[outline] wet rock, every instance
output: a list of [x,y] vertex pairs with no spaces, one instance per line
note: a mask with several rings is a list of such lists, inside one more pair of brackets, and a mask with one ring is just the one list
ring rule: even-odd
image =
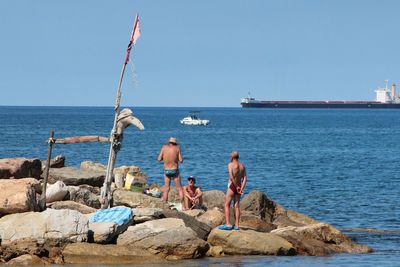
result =
[[100,265],[117,264],[149,264],[166,262],[162,258],[143,249],[118,245],[105,245],[86,243],[73,243],[66,246],[63,251],[63,255],[65,263],[70,264],[89,264]]
[[78,169],[70,167],[64,167],[62,168],[50,168],[49,173],[48,182],[52,184],[58,181],[63,181],[67,185],[81,185],[85,184],[93,186],[100,187],[103,185],[105,177],[105,172],[99,171],[86,170]]
[[41,161],[38,159],[16,158],[4,158],[0,160],[0,179],[5,179],[14,178],[16,179],[30,177],[34,178],[39,179],[42,172],[41,169]]
[[166,218],[143,223],[129,227],[128,230],[119,236],[117,242],[118,245],[123,245],[147,250],[154,254],[160,255],[168,259],[186,259],[203,257],[209,248],[208,243],[197,237],[196,233],[190,228],[185,226],[184,220],[172,218]]
[[269,233],[263,233],[250,230],[245,231],[241,230],[236,230],[227,231],[216,228],[211,231],[207,241],[213,246],[222,246],[224,254],[237,255],[295,255],[296,252],[292,244],[280,236]]
[[0,216],[7,214],[27,212],[28,211],[38,211],[39,207],[37,203],[37,195],[41,190],[39,181],[33,178],[23,178],[21,179],[0,179]]
[[306,255],[326,255],[326,254],[343,252],[350,253],[365,253],[372,252],[372,249],[367,246],[354,243],[351,239],[332,226],[324,223],[318,223],[299,227],[289,226],[271,231],[271,233],[278,235],[288,240],[294,244],[300,252]]
[[35,255],[32,255],[26,254],[15,258],[7,262],[6,265],[14,265],[18,266],[29,265],[29,266],[36,265],[47,265],[51,264],[50,262],[43,259]]

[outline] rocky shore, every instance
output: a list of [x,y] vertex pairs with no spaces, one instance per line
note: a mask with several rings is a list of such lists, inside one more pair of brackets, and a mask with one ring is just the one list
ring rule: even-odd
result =
[[[218,230],[216,226],[226,223],[223,212],[224,192],[216,190],[206,191],[203,196],[204,210],[195,209],[183,212],[171,209],[169,205],[158,198],[139,192],[134,192],[124,189],[117,183],[113,186],[113,206],[127,209],[131,215],[128,220],[121,223],[114,221],[93,222],[93,217],[100,206],[100,190],[105,178],[105,166],[90,162],[83,162],[80,168],[65,167],[63,157],[56,157],[51,163],[46,194],[46,210],[41,211],[38,203],[42,188],[42,162],[38,159],[14,158],[0,159],[0,251],[0,262],[13,265],[52,264],[106,264],[151,263],[182,259],[194,259],[204,257],[220,257],[230,255],[269,255],[292,256],[296,255],[317,256],[339,253],[367,253],[373,251],[369,247],[356,243],[331,225],[317,221],[307,216],[285,208],[272,200],[263,192],[253,191],[243,197],[241,203],[241,229],[237,231]],[[122,166],[115,169],[114,175],[123,178],[128,172],[140,176],[144,176],[138,166]],[[177,199],[176,191],[171,190],[170,199]]]

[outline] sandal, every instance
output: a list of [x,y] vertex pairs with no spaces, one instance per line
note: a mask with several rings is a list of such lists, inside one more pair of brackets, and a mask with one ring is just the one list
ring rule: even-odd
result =
[[235,230],[239,230],[241,229],[237,226],[233,226],[233,228],[231,229]]
[[221,225],[217,227],[218,229],[225,230],[232,230],[233,226],[223,225]]

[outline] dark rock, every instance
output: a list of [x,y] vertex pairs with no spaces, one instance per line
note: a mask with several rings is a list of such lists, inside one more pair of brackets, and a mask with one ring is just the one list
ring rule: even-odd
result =
[[4,158],[0,160],[0,179],[3,179],[16,178],[14,179],[31,177],[34,178],[39,179],[42,172],[41,167],[41,161],[38,159],[16,158]]

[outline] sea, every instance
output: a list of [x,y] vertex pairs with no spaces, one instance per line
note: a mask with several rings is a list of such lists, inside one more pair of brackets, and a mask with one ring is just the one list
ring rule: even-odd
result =
[[[262,191],[270,198],[284,207],[307,215],[320,221],[333,225],[359,243],[372,247],[375,252],[368,254],[339,254],[322,257],[231,256],[180,261],[170,264],[183,266],[400,266],[400,110],[371,109],[277,109],[132,107],[134,114],[146,126],[143,132],[132,126],[125,130],[122,147],[118,154],[116,165],[137,165],[147,174],[149,183],[163,184],[162,164],[156,160],[161,147],[171,136],[177,138],[181,148],[184,161],[180,169],[183,182],[190,175],[197,177],[197,183],[204,190],[226,190],[228,177],[227,168],[230,153],[234,150],[239,151],[241,160],[247,168],[248,180],[245,190],[245,195],[252,190]],[[55,138],[61,138],[86,135],[109,136],[114,121],[114,111],[112,107],[50,107],[0,106],[0,158],[22,157],[46,159],[48,150],[46,141],[53,129]],[[109,145],[104,143],[82,143],[63,145],[55,144],[51,156],[65,155],[67,166],[78,167],[82,161],[92,161],[107,164]],[[178,121],[194,110],[199,112],[198,117],[211,120],[209,126],[184,126]]]

